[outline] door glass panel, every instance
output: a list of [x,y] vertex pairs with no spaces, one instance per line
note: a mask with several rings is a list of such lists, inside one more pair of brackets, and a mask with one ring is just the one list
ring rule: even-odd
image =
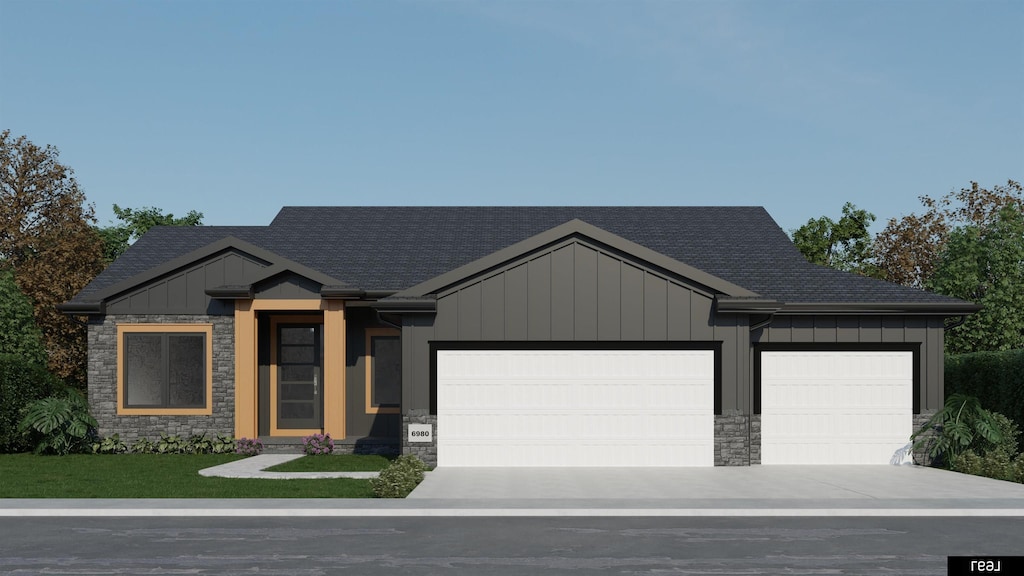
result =
[[315,328],[311,327],[295,327],[281,326],[280,341],[282,345],[311,345],[315,344]]
[[323,397],[321,380],[322,364],[322,325],[314,324],[282,324],[278,325],[277,340],[277,428],[281,430],[294,429],[321,429],[323,425],[322,418],[322,407]]
[[280,380],[282,383],[293,382],[313,382],[317,367],[313,365],[284,365],[280,367]]
[[316,399],[316,392],[313,384],[282,384],[279,389],[280,393],[280,399],[283,401],[311,401]]
[[313,419],[315,414],[313,404],[305,402],[286,402],[281,404],[280,417],[284,419],[294,420],[299,419]]
[[281,346],[279,362],[282,364],[295,364],[300,363],[311,364],[316,361],[316,350],[314,346]]

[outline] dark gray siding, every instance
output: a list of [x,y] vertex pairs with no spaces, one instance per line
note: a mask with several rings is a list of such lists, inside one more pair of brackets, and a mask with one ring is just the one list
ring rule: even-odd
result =
[[943,380],[944,342],[943,319],[938,317],[908,316],[780,316],[775,318],[769,327],[764,329],[754,343],[771,344],[800,343],[817,344],[906,344],[919,345],[920,401],[920,410],[935,410],[941,408],[943,401]]
[[391,327],[377,324],[370,310],[366,309],[358,310],[349,309],[346,313],[346,336],[347,344],[346,367],[346,434],[348,438],[363,438],[367,437],[384,438],[399,438],[402,423],[400,414],[367,414],[366,409],[366,329],[372,327]]
[[112,298],[105,307],[108,314],[233,314],[233,302],[214,300],[205,294],[205,290],[226,285],[241,285],[250,283],[267,263],[236,251],[228,251],[189,267],[169,274],[132,291]]
[[255,288],[254,292],[257,299],[319,299],[321,284],[294,274],[283,274],[259,283]]
[[571,341],[722,342],[722,409],[749,409],[745,383],[751,379],[748,362],[749,332],[745,318],[713,315],[713,296],[701,289],[611,251],[606,251],[578,240],[571,240],[517,261],[439,294],[435,318],[409,314],[404,320],[403,337],[406,359],[413,358],[404,368],[404,397],[409,402],[402,410],[429,408],[430,341],[525,341],[548,342]]

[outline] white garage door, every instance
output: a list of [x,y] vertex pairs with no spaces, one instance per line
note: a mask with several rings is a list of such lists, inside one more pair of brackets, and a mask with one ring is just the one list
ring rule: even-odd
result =
[[443,350],[437,352],[437,440],[438,466],[714,466],[714,351],[643,350],[545,350],[463,351]]
[[762,351],[761,356],[761,424],[762,464],[888,464],[896,451],[906,445],[912,432],[913,372],[913,353],[908,351],[830,351],[826,352],[790,351]]

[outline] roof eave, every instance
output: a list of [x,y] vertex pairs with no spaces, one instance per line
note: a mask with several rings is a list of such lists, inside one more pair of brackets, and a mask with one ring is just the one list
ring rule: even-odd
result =
[[781,306],[777,313],[785,315],[822,314],[848,315],[852,314],[907,315],[930,315],[955,316],[972,314],[982,309],[981,305],[966,302],[838,302],[836,303],[786,303]]
[[56,305],[58,312],[69,315],[101,315],[105,313],[105,303],[101,301],[97,302],[68,302]]

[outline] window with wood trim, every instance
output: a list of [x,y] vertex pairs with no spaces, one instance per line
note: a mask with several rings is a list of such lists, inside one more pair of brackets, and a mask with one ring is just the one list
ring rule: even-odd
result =
[[126,415],[153,414],[212,414],[212,324],[131,324],[118,326],[118,413]]
[[383,328],[368,328],[366,332],[366,412],[373,414],[399,414],[401,399],[402,355],[400,333],[397,329]]

